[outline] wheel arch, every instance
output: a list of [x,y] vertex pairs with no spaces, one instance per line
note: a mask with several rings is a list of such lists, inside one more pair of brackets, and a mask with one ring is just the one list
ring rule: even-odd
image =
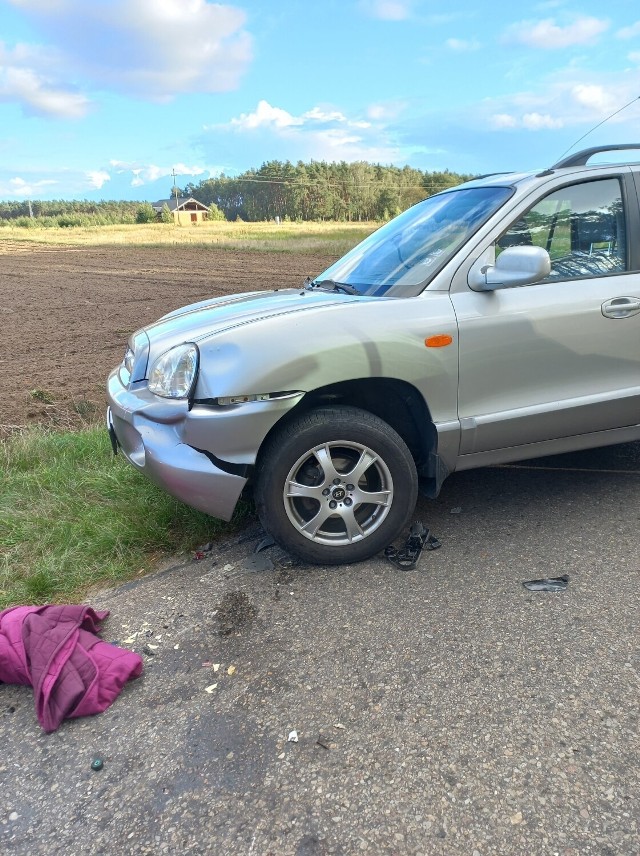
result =
[[327,385],[306,393],[303,398],[274,425],[262,442],[257,461],[259,465],[262,452],[274,432],[306,411],[329,405],[349,405],[372,413],[387,423],[402,437],[414,459],[420,480],[421,491],[428,496],[436,497],[446,474],[437,456],[438,436],[427,403],[417,389],[408,382],[396,379],[379,377],[375,378],[360,378]]

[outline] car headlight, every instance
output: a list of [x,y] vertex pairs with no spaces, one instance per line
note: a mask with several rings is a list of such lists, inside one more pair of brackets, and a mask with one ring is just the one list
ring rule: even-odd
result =
[[184,344],[171,349],[158,358],[151,369],[149,376],[148,387],[151,392],[159,396],[177,399],[188,398],[193,388],[197,375],[199,356],[198,347],[194,344]]

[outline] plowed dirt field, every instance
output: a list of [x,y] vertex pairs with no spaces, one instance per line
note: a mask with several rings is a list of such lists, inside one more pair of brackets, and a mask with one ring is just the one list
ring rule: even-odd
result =
[[68,248],[28,247],[0,243],[0,434],[35,422],[73,428],[100,419],[105,407],[105,381],[110,370],[121,360],[128,336],[136,329],[185,304],[223,294],[300,285],[305,276],[319,273],[334,259],[324,256],[296,254],[249,252],[184,247],[152,248],[114,247]]

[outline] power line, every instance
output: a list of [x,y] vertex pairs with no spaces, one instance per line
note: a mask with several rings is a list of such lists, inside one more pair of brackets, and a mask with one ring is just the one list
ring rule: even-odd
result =
[[[333,187],[341,189],[379,188],[399,191],[412,190],[444,189],[457,185],[444,185],[437,183],[414,185],[388,185],[381,182],[372,182],[365,184],[355,184],[344,182],[326,182],[321,179],[306,182],[298,180],[250,178],[237,178],[222,176],[221,177],[208,179],[199,184],[218,182],[255,183],[280,185],[294,187]],[[462,179],[459,183],[463,183]]]

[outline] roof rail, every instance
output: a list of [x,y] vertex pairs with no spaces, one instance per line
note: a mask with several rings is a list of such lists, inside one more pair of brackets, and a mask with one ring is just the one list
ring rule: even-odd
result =
[[631,143],[629,144],[623,144],[600,146],[588,148],[562,159],[555,164],[551,169],[586,165],[590,158],[597,153],[612,151],[627,150],[631,149],[640,150],[640,143]]
[[472,180],[478,180],[483,179],[494,176],[514,174],[514,171],[502,171],[496,172],[489,173],[473,176]]

